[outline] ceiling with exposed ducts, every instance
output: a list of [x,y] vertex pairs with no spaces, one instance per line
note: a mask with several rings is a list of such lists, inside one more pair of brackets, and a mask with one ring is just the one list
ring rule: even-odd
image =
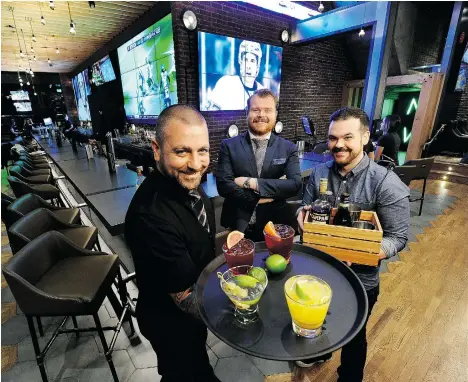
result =
[[[20,66],[23,71],[30,68],[35,72],[49,72],[60,73],[69,72],[117,35],[155,5],[157,1],[97,1],[93,2],[83,1],[1,1],[1,71],[17,71]],[[70,33],[70,15],[74,24],[75,34]],[[51,9],[50,2],[54,5],[56,9]],[[20,57],[20,48],[25,56]],[[41,20],[41,16],[45,19],[45,25]],[[34,33],[36,42],[31,38]]]

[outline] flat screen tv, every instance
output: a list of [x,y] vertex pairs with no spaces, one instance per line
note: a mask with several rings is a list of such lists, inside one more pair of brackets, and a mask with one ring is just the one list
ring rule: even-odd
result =
[[92,65],[91,74],[91,78],[93,83],[97,86],[99,86],[105,83],[116,79],[112,64],[110,59],[108,55],[107,55]]
[[17,112],[31,112],[32,110],[31,102],[14,102],[13,104],[16,109]]
[[80,121],[90,121],[91,119],[89,106],[88,101],[88,97],[91,93],[91,88],[89,83],[88,74],[88,69],[85,69],[72,78],[72,82],[78,111],[78,116]]
[[468,45],[467,47],[461,61],[461,63],[457,79],[455,87],[455,91],[464,91],[468,78]]
[[117,49],[121,76],[125,111],[128,121],[133,122],[155,123],[158,116],[162,110],[171,105],[177,103],[177,91],[172,22],[172,16],[168,15],[143,31]]
[[278,98],[280,91],[282,52],[281,47],[241,39],[202,32],[198,32],[198,44],[200,110],[205,111],[228,110],[242,110],[246,108],[248,98],[257,90],[263,88],[269,88]]
[[16,91],[10,91],[11,99],[14,101],[28,101],[30,100],[28,92],[23,90],[20,90]]

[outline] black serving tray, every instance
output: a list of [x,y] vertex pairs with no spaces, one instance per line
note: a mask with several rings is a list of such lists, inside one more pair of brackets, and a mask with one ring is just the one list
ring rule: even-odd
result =
[[[198,306],[202,319],[210,330],[225,343],[244,353],[269,360],[292,361],[321,356],[341,348],[353,338],[363,326],[367,316],[368,302],[364,287],[354,272],[339,260],[321,251],[295,243],[291,253],[291,261],[285,271],[279,275],[268,274],[268,285],[259,303],[259,319],[255,323],[245,326],[237,322],[234,316],[234,306],[222,290],[216,273],[227,271],[227,265],[223,256],[218,257],[208,264],[197,281],[196,292]],[[322,334],[314,339],[309,339],[297,336],[292,329],[291,318],[284,295],[284,285],[287,279],[298,274],[311,274],[324,280],[332,287],[333,295],[328,314],[324,324]],[[264,267],[264,260],[268,255],[265,242],[256,243],[256,253],[253,265]]]

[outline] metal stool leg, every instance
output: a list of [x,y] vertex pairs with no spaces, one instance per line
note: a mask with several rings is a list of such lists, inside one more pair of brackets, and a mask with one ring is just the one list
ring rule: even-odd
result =
[[44,364],[44,357],[41,353],[33,320],[34,319],[30,316],[26,316],[33,344],[34,350],[36,355],[36,359],[40,372],[42,379],[43,382],[48,382],[48,380]]
[[422,210],[424,199],[425,194],[426,182],[427,179],[424,179],[423,186],[422,194],[420,203],[419,216],[421,216]]
[[101,247],[99,241],[99,237],[98,236],[95,244],[95,245],[97,249],[97,251],[102,252]]
[[36,317],[37,326],[38,326],[39,335],[42,337],[44,336],[43,328],[42,324],[41,319],[40,317]]
[[[77,323],[76,316],[72,316],[72,320],[74,328],[77,329],[78,329],[78,325]],[[79,332],[76,332],[76,337],[79,338]]]
[[108,346],[106,341],[102,327],[97,313],[96,312],[93,316],[99,336],[101,340],[104,351],[105,356],[112,374],[113,378],[115,382],[119,382],[119,381],[114,364],[112,359],[112,355],[109,352]]

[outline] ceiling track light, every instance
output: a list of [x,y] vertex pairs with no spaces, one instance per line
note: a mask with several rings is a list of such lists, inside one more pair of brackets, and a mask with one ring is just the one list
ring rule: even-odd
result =
[[48,59],[48,63],[50,66],[51,62],[50,58],[48,58]]
[[59,54],[60,52],[58,46],[56,49],[56,54]]
[[41,16],[41,23],[42,25],[46,25],[46,21],[44,17],[45,16]]
[[28,86],[30,86],[30,82],[28,80],[26,84]]
[[363,28],[361,26],[361,29],[358,34],[359,37],[361,37],[365,36],[365,32]]
[[35,53],[33,46],[32,45],[30,49],[31,53]]
[[68,6],[70,21],[70,28],[69,32],[73,35],[75,35],[76,34],[75,25],[72,19],[70,6],[70,2],[69,1],[67,2]]
[[51,10],[54,10],[55,9],[55,5],[53,0],[49,1],[49,6]]
[[21,81],[20,86],[23,87],[23,83]]
[[325,8],[321,1],[320,0],[320,4],[318,8],[318,10],[321,14],[323,12]]
[[37,61],[37,59],[35,55],[33,58],[34,61]]
[[95,7],[95,2],[93,1],[88,1],[89,7],[92,9],[96,8]]
[[20,51],[20,57],[23,58],[26,56],[24,54],[21,48]]
[[36,42],[37,40],[34,33],[31,20],[29,21],[31,30],[32,36],[31,38],[32,42]]

